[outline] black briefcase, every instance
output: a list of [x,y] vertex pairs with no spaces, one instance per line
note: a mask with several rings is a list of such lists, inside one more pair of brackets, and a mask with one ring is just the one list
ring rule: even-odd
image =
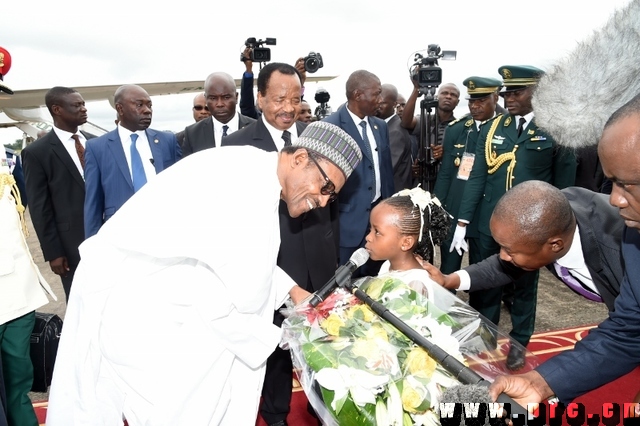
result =
[[34,378],[31,390],[34,392],[46,392],[51,383],[53,370],[62,328],[63,322],[59,316],[55,314],[36,312],[36,318],[34,328],[30,340],[30,354],[34,370]]

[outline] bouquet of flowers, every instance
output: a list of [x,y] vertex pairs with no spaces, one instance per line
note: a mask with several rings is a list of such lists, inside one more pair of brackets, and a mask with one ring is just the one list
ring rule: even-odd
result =
[[[302,304],[290,310],[283,326],[284,332],[282,347],[289,347],[301,383],[310,402],[325,425],[439,425],[439,399],[443,390],[460,383],[424,350],[344,288],[339,288],[315,308]],[[417,332],[486,379],[493,379],[499,374],[508,374],[504,362],[510,344],[519,344],[498,332],[496,327],[469,306],[446,290],[436,285],[427,292],[418,292],[391,273],[374,278],[365,278],[354,284]],[[524,372],[538,364],[530,354]]]

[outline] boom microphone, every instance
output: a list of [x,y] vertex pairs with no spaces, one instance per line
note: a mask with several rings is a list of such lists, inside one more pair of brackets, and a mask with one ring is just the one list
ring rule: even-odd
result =
[[333,277],[319,290],[314,293],[309,303],[312,307],[316,307],[320,303],[337,287],[342,287],[350,278],[354,271],[365,263],[369,258],[369,252],[364,248],[360,248],[352,254],[348,262],[344,265],[339,267]]
[[604,26],[578,45],[569,55],[556,63],[540,80],[534,93],[532,100],[536,124],[547,132],[561,145],[573,148],[597,144],[601,136],[604,126],[610,115],[640,92],[640,80],[638,76],[637,59],[640,55],[640,1],[632,0],[628,5],[615,13]]

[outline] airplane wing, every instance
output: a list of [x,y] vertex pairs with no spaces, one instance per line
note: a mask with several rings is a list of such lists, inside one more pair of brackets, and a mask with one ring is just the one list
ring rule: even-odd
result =
[[[15,109],[27,109],[38,108],[45,105],[44,100],[46,92],[50,89],[33,89],[31,90],[15,90],[13,95],[0,93],[0,111],[6,108]],[[174,82],[154,83],[147,83],[137,84],[148,92],[150,96],[179,94],[186,93],[195,93],[204,91],[204,81],[201,80],[197,81]],[[116,90],[122,84],[113,85],[74,87],[82,96],[85,101],[92,101],[109,100],[110,104],[114,107],[113,96]],[[316,82],[333,80],[337,76],[311,76],[306,79],[307,82]],[[241,79],[235,79],[236,86],[240,88]],[[254,79],[254,85],[257,84],[257,79]]]
[[[0,91],[0,109],[12,122],[0,122],[0,128],[11,127],[16,127],[35,139],[39,130],[50,130],[52,124],[51,119],[47,117],[46,111],[42,108],[45,104],[45,95],[49,89],[32,89],[28,90],[14,90],[13,96]],[[203,92],[204,81],[196,81],[149,83],[137,84],[147,91],[150,96],[170,95]],[[74,87],[81,95],[85,101],[97,101],[108,100],[111,106],[115,108],[113,95],[122,84],[112,85]],[[83,125],[83,129],[97,135],[103,134],[107,131],[92,123],[88,122]],[[337,76],[310,76],[305,81],[310,82],[329,81]],[[235,79],[236,87],[240,87],[241,79]],[[258,84],[255,78],[254,85]]]

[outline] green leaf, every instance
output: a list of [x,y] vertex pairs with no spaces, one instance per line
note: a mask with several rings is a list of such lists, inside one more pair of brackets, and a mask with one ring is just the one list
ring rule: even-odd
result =
[[331,347],[330,342],[314,341],[316,342],[309,342],[302,345],[303,352],[308,365],[316,372],[324,368],[337,368],[338,365],[337,360],[337,352]]
[[325,405],[334,417],[340,426],[366,426],[375,425],[376,423],[375,411],[376,407],[374,404],[367,404],[363,407],[360,407],[355,404],[349,395],[341,406],[337,403],[339,410],[339,414],[331,408],[331,404],[335,395],[334,392],[321,387],[321,390]]

